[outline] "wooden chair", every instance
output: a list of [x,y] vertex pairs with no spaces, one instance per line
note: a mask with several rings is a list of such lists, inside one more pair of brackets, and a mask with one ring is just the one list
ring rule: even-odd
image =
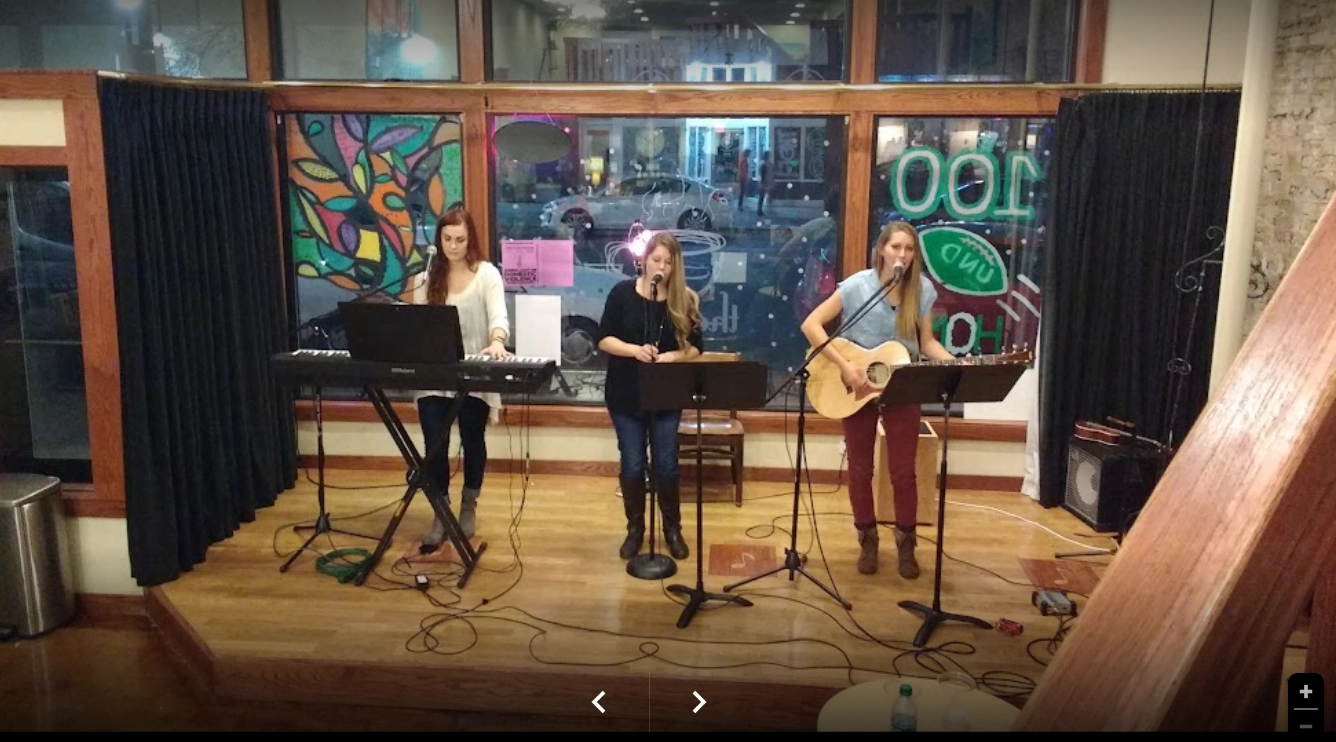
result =
[[[730,461],[735,505],[742,506],[744,447],[745,430],[734,409],[728,412],[703,410],[701,414],[701,461],[723,460]],[[695,464],[697,450],[696,412],[688,408],[683,413],[679,427],[678,461]],[[736,362],[741,360],[741,353],[705,352],[691,362]]]

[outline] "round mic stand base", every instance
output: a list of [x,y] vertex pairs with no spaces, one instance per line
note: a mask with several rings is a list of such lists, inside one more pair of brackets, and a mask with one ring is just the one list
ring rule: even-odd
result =
[[626,569],[628,574],[639,579],[650,580],[664,579],[674,576],[677,572],[677,566],[675,562],[669,555],[651,553],[649,554],[639,554],[628,561]]

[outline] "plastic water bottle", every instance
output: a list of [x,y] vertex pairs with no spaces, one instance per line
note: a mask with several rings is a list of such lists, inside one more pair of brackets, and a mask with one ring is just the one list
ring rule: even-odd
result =
[[912,697],[913,687],[907,683],[900,686],[899,695],[892,708],[891,719],[891,731],[896,732],[909,732],[916,731],[917,723],[916,705]]

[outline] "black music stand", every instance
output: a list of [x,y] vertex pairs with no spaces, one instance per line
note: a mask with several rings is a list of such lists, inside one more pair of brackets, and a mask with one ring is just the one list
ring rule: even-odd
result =
[[992,624],[974,617],[943,612],[941,608],[941,574],[942,570],[946,491],[948,472],[949,425],[953,403],[1002,401],[1025,370],[1025,363],[980,365],[960,364],[938,365],[912,365],[897,369],[877,402],[881,406],[920,405],[940,401],[944,406],[944,420],[938,488],[937,536],[933,602],[931,607],[912,601],[899,601],[900,607],[923,616],[924,621],[913,641],[914,647],[923,647],[939,623],[952,620],[991,630]]
[[703,581],[703,491],[702,410],[727,410],[756,409],[764,406],[766,401],[768,369],[758,362],[731,362],[712,362],[649,364],[642,366],[639,377],[641,387],[642,407],[652,404],[656,409],[675,410],[694,409],[696,418],[696,518],[697,522],[696,557],[697,585],[693,588],[678,584],[666,588],[670,593],[686,595],[689,599],[676,625],[680,628],[686,628],[702,604],[711,600],[732,603],[746,607],[753,606],[752,602],[740,596],[706,592]]

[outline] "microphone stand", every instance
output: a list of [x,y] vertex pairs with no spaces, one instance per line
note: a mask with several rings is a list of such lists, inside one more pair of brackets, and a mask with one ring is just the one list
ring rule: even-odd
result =
[[[323,435],[322,388],[315,385],[312,397],[317,439],[317,489],[318,515],[313,525],[296,525],[293,531],[313,530],[301,548],[294,552],[280,568],[280,573],[285,573],[300,555],[305,552],[316,539],[325,534],[337,534],[378,541],[378,537],[333,528],[329,514],[326,509],[325,454]],[[339,309],[335,310],[308,320],[293,333],[298,334],[306,328],[323,337],[323,350],[330,351],[331,340],[329,334],[322,326],[323,321],[337,315]],[[350,301],[357,302],[386,291],[387,287],[382,286],[358,296]],[[436,251],[434,245],[428,245],[427,269],[422,272],[426,275]],[[402,283],[409,278],[407,274],[397,282]]]
[[[293,531],[313,530],[300,549],[299,547],[279,569],[280,573],[285,573],[302,553],[306,552],[315,540],[325,534],[338,534],[372,540],[376,540],[376,537],[340,529],[333,528],[329,514],[326,509],[325,484],[325,452],[323,438],[322,402],[321,387],[316,385],[313,389],[313,400],[317,439],[317,468],[318,472],[317,487],[318,515],[313,525],[296,525]],[[318,325],[309,325],[317,332],[325,337],[325,349],[328,350],[329,335]]]
[[[677,570],[676,563],[669,556],[656,553],[656,533],[657,479],[654,454],[656,438],[654,431],[654,413],[641,410],[641,417],[646,422],[649,443],[648,468],[649,547],[649,554],[639,554],[628,561],[626,569],[629,575],[646,580],[665,579],[674,575]],[[651,306],[657,304],[658,280],[651,280]],[[645,320],[645,342],[649,339],[649,319],[647,310]],[[657,349],[657,338],[655,344]]]
[[788,571],[790,581],[795,580],[795,574],[801,574],[823,590],[846,610],[852,610],[852,605],[808,573],[802,565],[805,559],[797,550],[797,537],[802,478],[805,455],[805,425],[806,387],[810,374],[807,369],[811,362],[820,355],[829,344],[862,318],[897,285],[903,274],[901,270],[882,285],[880,289],[853,313],[848,321],[841,324],[826,340],[813,350],[793,375],[766,400],[765,407],[790,383],[796,379],[799,385],[799,405],[795,469],[789,546],[785,551],[784,565],[764,573],[724,587],[724,592],[730,592],[739,587],[783,571]]

